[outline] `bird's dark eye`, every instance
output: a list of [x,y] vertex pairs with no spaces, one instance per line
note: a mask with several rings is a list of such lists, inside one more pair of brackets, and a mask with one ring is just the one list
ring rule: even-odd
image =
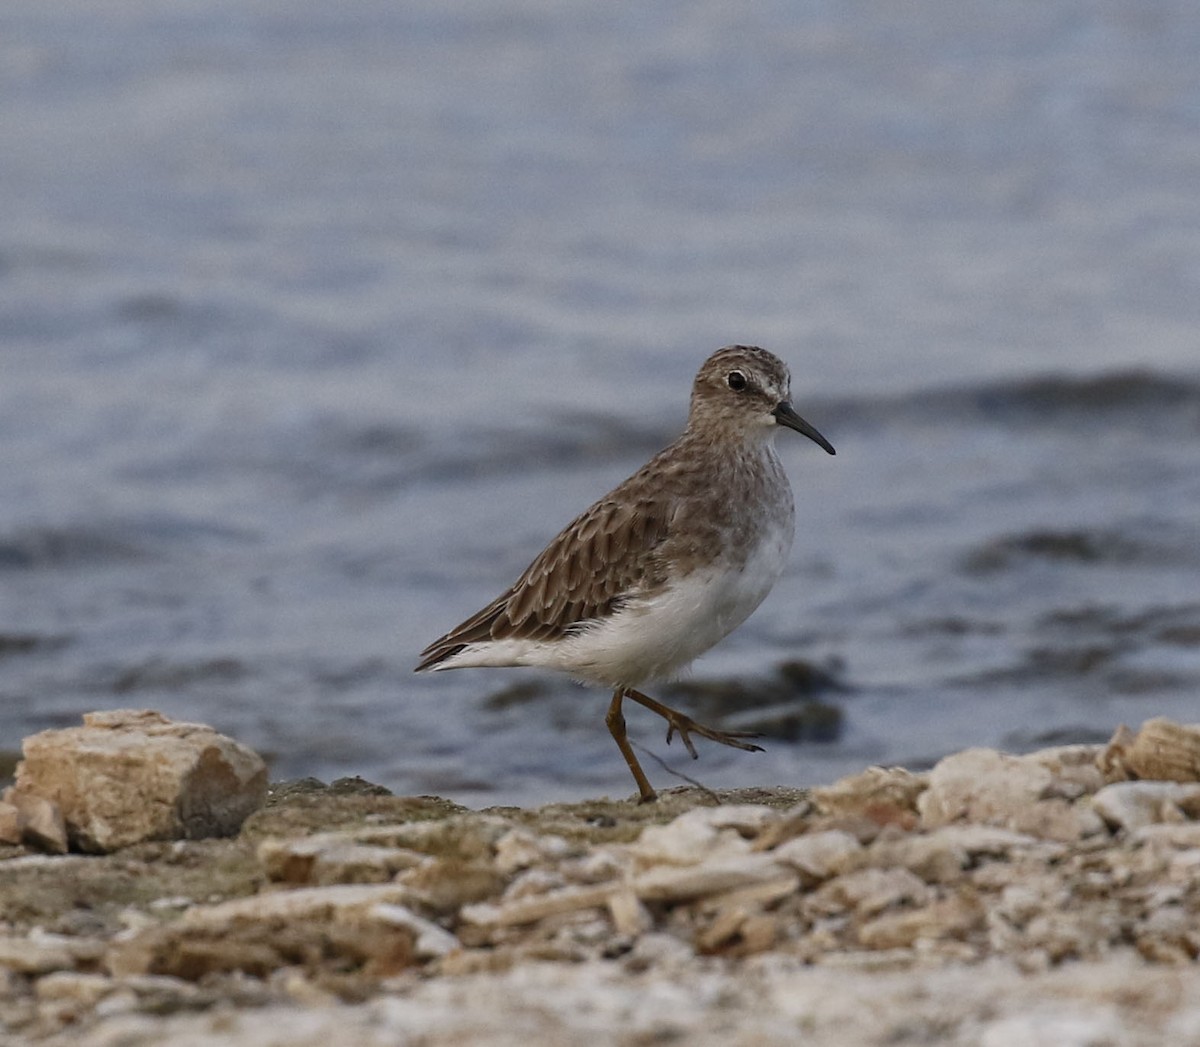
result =
[[742,391],[746,389],[748,384],[746,376],[740,371],[734,370],[727,375],[727,383],[730,388],[735,391]]

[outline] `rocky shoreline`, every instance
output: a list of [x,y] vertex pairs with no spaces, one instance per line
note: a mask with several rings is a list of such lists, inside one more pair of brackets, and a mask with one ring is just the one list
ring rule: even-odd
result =
[[[8,1043],[119,1045],[184,1044],[627,1044],[1200,1044],[1200,730],[1158,719],[1103,746],[1065,746],[1018,757],[980,748],[952,755],[924,774],[878,767],[819,789],[670,790],[653,806],[614,801],[472,811],[432,797],[398,797],[358,779],[274,785],[232,837],[191,839],[184,819],[169,839],[146,839],[97,854],[63,853],[35,840],[0,847],[0,1025]],[[97,839],[67,821],[72,848]],[[37,780],[18,772],[18,786],[36,796]]]

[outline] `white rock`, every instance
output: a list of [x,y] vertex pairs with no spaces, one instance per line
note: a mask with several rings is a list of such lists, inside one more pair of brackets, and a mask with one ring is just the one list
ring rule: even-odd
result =
[[461,918],[467,922],[483,926],[509,926],[535,922],[549,916],[607,905],[609,897],[619,889],[616,885],[603,884],[595,886],[567,887],[541,895],[532,896],[499,903],[478,903],[464,906],[460,912]]
[[841,875],[821,886],[809,899],[809,905],[814,912],[834,914],[853,908],[861,917],[868,917],[898,903],[920,906],[929,904],[934,898],[933,892],[926,884],[907,869],[899,868],[885,869],[866,868]]
[[657,972],[667,973],[677,969],[691,970],[689,965],[695,960],[695,953],[690,945],[673,935],[662,932],[649,932],[641,936],[634,945],[627,960],[627,965],[634,969],[651,969]]
[[149,902],[147,907],[152,911],[183,910],[194,904],[194,899],[188,896],[178,895],[174,896],[166,896],[154,899]]
[[719,856],[727,857],[748,853],[752,845],[734,828],[728,826],[728,817],[724,812],[726,808],[697,808],[686,812],[666,825],[647,827],[636,841],[627,847],[627,852],[646,865],[670,864],[681,865],[695,864]]
[[1185,822],[1187,818],[1180,804],[1200,805],[1200,784],[1165,781],[1126,781],[1104,786],[1091,799],[1092,806],[1109,825],[1127,830],[1132,830],[1158,823]]
[[1022,927],[1048,908],[1068,900],[1068,892],[1058,879],[1052,876],[1044,875],[1032,879],[1026,878],[1009,884],[1002,889],[998,900],[992,902],[989,910],[990,914],[1001,917],[1012,926]]
[[39,1000],[70,1001],[89,1006],[93,1006],[116,987],[117,983],[107,975],[60,970],[38,978],[35,987],[36,994]]
[[14,845],[18,845],[22,843],[26,819],[17,806],[7,802],[0,802],[0,842]]
[[982,855],[1001,857],[1015,851],[1033,850],[1050,855],[1064,854],[1065,847],[1060,844],[1049,843],[1029,834],[986,825],[967,824],[946,826],[928,835],[931,841],[948,842],[973,858]]
[[635,937],[649,931],[653,924],[653,920],[649,912],[632,890],[621,890],[613,893],[608,897],[607,904],[614,928],[618,933],[627,937]]
[[1029,835],[987,825],[951,824],[923,833],[906,834],[894,837],[882,836],[865,849],[859,865],[881,867],[903,866],[930,883],[949,883],[959,878],[963,870],[980,856],[1007,857],[1014,853],[1035,851],[1048,857],[1062,853],[1065,845],[1041,840]]
[[511,823],[498,816],[473,813],[429,820],[360,827],[351,832],[357,843],[402,848],[433,854],[444,853],[451,844],[456,851],[477,850],[481,856],[492,848],[497,841],[512,830]]
[[381,903],[403,904],[411,900],[412,890],[400,884],[349,884],[306,888],[262,894],[190,909],[180,918],[179,925],[215,933],[245,925],[277,919],[296,920],[319,920],[341,917],[368,910]]
[[1051,774],[1055,782],[1055,794],[1070,799],[1099,790],[1106,782],[1097,762],[1105,747],[1097,745],[1075,744],[1053,747],[1031,753],[1022,758],[1046,768]]
[[567,878],[576,883],[598,883],[619,878],[630,865],[630,860],[623,847],[612,846],[598,848],[578,858],[568,859],[560,865],[559,870]]
[[300,1007],[290,1002],[259,1007],[172,1011],[162,1015],[113,1014],[53,1039],[54,1047],[84,1042],[90,1047],[258,1047],[263,1045],[385,1047],[414,1043],[436,1047],[477,1044],[489,1047],[602,1044],[674,1043],[692,1046],[839,1047],[909,1043],[986,1044],[990,1047],[1079,1047],[1194,1044],[1200,1034],[1200,971],[1193,965],[1168,971],[1128,956],[1066,963],[1031,979],[1007,962],[923,966],[915,950],[843,953],[815,966],[781,954],[734,963],[697,960],[686,942],[662,932],[643,935],[621,962],[523,963],[504,971],[449,977],[418,978],[363,1004]]
[[1129,839],[1136,844],[1164,848],[1200,848],[1200,821],[1175,824],[1171,823],[1153,824],[1131,831]]
[[315,833],[307,837],[265,840],[258,846],[258,857],[269,879],[276,881],[322,885],[341,883],[378,883],[390,881],[397,872],[415,867],[427,857],[411,849],[358,843],[353,832]]
[[561,874],[553,870],[538,868],[532,868],[520,873],[511,881],[502,894],[502,900],[506,902],[517,899],[543,895],[569,885]]
[[915,951],[910,948],[895,948],[859,951],[844,949],[825,953],[815,958],[815,963],[823,967],[847,972],[846,976],[851,977],[860,974],[904,970],[912,967],[916,959]]
[[789,869],[774,860],[769,853],[743,855],[732,858],[719,857],[701,864],[684,867],[658,866],[634,877],[630,885],[639,898],[645,901],[686,901],[737,889],[788,879],[794,875]]
[[1131,778],[1143,780],[1163,780],[1181,782],[1200,782],[1200,724],[1181,724],[1162,717],[1145,721],[1136,736],[1124,725],[1120,726],[1097,761],[1109,781]]
[[84,851],[104,852],[145,840],[219,836],[236,834],[245,818],[265,800],[267,779],[265,763],[249,749],[203,725],[173,722],[155,711],[120,710],[84,715],[84,727],[45,731],[25,739],[16,777],[16,791],[42,797],[59,805],[72,842]]
[[1077,1007],[1057,1007],[1043,1005],[1032,1013],[1009,1016],[989,1024],[979,1042],[981,1047],[1089,1047],[1102,1044],[1116,1044],[1122,1042],[1121,1025],[1114,1007],[1101,1007],[1087,1014],[1081,1013]]
[[1200,850],[1187,850],[1174,855],[1168,863],[1167,876],[1172,883],[1189,885],[1200,882]]
[[767,905],[798,892],[802,885],[801,877],[796,873],[789,870],[774,877],[760,880],[754,883],[707,895],[701,901],[702,907],[706,910],[716,907],[723,908],[737,908],[757,912]]
[[747,836],[754,836],[761,832],[769,825],[782,819],[782,814],[776,809],[761,804],[727,804],[712,808],[696,809],[708,812],[710,824],[716,829],[732,828]]
[[907,948],[942,938],[960,938],[984,922],[983,908],[977,900],[959,896],[951,897],[914,908],[900,908],[882,913],[859,926],[856,934],[860,944],[871,949]]
[[502,875],[509,875],[521,869],[548,861],[553,861],[566,857],[571,849],[566,840],[554,834],[538,835],[519,827],[506,833],[495,842],[495,866]]
[[796,837],[781,845],[770,852],[773,859],[798,871],[813,882],[820,882],[846,870],[849,859],[861,853],[863,848],[856,838],[842,830],[827,830]]
[[407,907],[390,903],[378,903],[369,910],[369,917],[373,921],[406,928],[414,933],[414,952],[418,959],[428,959],[440,957],[461,948],[461,943],[452,933],[415,913]]
[[0,966],[24,974],[44,974],[54,971],[69,971],[82,964],[96,962],[104,953],[107,946],[104,940],[53,934],[36,929],[27,936],[0,936]]
[[11,787],[4,792],[5,806],[11,806],[16,810],[21,840],[39,849],[55,854],[65,854],[68,849],[67,827],[60,806],[51,800],[28,791]]
[[959,878],[970,860],[970,854],[953,835],[946,835],[959,826],[947,826],[929,833],[904,834],[898,837],[881,836],[864,849],[859,866],[880,868],[904,867],[929,883],[949,883]]
[[857,774],[839,780],[832,785],[813,789],[810,795],[812,801],[823,813],[853,815],[872,810],[882,812],[888,809],[899,811],[911,811],[915,809],[916,799],[927,786],[928,775],[914,773],[903,768],[872,766]]
[[916,801],[923,827],[930,829],[961,821],[998,826],[1052,840],[1073,841],[1104,828],[1099,818],[1089,807],[1074,805],[1063,796],[1063,785],[1050,768],[1033,758],[1013,756],[988,749],[975,748],[958,753],[941,760],[929,774],[929,786]]

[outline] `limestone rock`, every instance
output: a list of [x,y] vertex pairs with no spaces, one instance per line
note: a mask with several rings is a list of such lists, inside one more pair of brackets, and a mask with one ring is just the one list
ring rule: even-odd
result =
[[496,841],[495,846],[496,869],[506,875],[543,862],[556,860],[570,854],[570,847],[561,836],[550,834],[540,837],[526,830],[514,828]]
[[1200,782],[1200,725],[1183,725],[1165,718],[1155,718],[1144,722],[1136,736],[1124,725],[1120,726],[1096,761],[1108,781],[1113,782],[1130,778],[1184,782]]
[[4,794],[4,805],[13,807],[17,813],[16,823],[20,828],[20,842],[25,842],[36,848],[56,854],[66,853],[68,849],[67,827],[60,807],[50,799],[16,788],[8,788]]
[[46,1001],[69,1001],[87,1006],[93,1005],[113,990],[115,981],[102,974],[59,970],[39,978],[36,984],[36,993],[39,1000]]
[[55,971],[72,970],[79,966],[96,962],[104,953],[106,946],[103,941],[36,931],[25,937],[0,936],[0,966],[24,974],[41,974]]
[[1055,794],[1071,799],[1096,792],[1106,783],[1098,764],[1103,747],[1096,745],[1074,744],[1053,747],[1028,754],[1022,759],[1044,767],[1051,772],[1055,783],[1054,788]]
[[923,939],[961,938],[984,922],[983,909],[977,900],[967,897],[954,896],[922,907],[885,912],[864,923],[858,930],[857,937],[860,944],[869,949],[891,949],[908,947]]
[[179,920],[180,927],[222,934],[247,925],[259,925],[274,922],[318,922],[330,920],[351,920],[381,904],[403,905],[410,900],[411,892],[400,884],[349,884],[304,888],[235,899],[208,906],[192,907]]
[[767,854],[754,854],[733,858],[720,858],[683,868],[662,865],[641,874],[632,881],[632,889],[642,901],[660,901],[677,902],[783,880],[798,885],[798,881],[792,872],[774,862]]
[[399,872],[417,866],[425,857],[409,849],[361,843],[354,832],[329,832],[293,839],[266,839],[258,847],[258,858],[270,881],[294,884],[327,885],[342,883],[387,883]]
[[951,824],[929,832],[879,838],[861,853],[859,865],[883,868],[901,866],[916,874],[927,883],[948,883],[958,880],[965,869],[982,857],[998,857],[1006,859],[1015,853],[1032,849],[1057,849],[1059,845],[1046,843],[1031,836],[985,825]]
[[813,789],[810,795],[812,801],[821,812],[834,815],[863,815],[882,825],[899,824],[909,827],[913,823],[918,798],[928,785],[928,775],[914,773],[903,768],[869,767],[861,773],[842,779],[830,786]]
[[889,970],[888,952],[859,953],[850,963],[716,963],[698,959],[686,944],[667,934],[645,934],[623,966],[599,958],[580,963],[530,963],[502,971],[489,970],[424,979],[361,1001],[298,1007],[292,1000],[200,1010],[196,1005],[102,1014],[97,1021],[54,1038],[53,1047],[85,1042],[91,1047],[261,1047],[265,1044],[311,1047],[345,1044],[366,1047],[419,1043],[426,1047],[676,1043],[699,1047],[753,1044],[757,1047],[879,1047],[890,1044],[970,1044],[982,1047],[1115,1047],[1136,1044],[1142,1047],[1195,1044],[1200,1025],[1200,973],[1194,965],[1166,971],[1124,955],[1066,964],[1035,979],[1000,961]]
[[372,920],[393,926],[402,927],[412,932],[414,939],[414,954],[419,960],[445,956],[462,947],[455,936],[436,924],[418,915],[406,906],[389,903],[378,903],[369,910],[369,916]]
[[1128,837],[1132,843],[1147,846],[1156,850],[1167,849],[1171,850],[1180,849],[1190,853],[1200,854],[1200,822],[1193,821],[1184,823],[1170,822],[1150,825],[1131,831]]
[[19,808],[8,802],[0,802],[0,843],[18,845],[22,843],[26,820]]
[[807,885],[815,884],[847,869],[849,861],[863,850],[857,839],[847,833],[837,830],[829,830],[797,837],[774,849],[771,854],[775,860],[796,869]]
[[[146,846],[108,857],[5,855],[0,874],[0,1019],[50,1047],[182,1044],[397,1042],[416,1036],[429,1045],[636,1042],[793,1044],[799,1028],[810,1047],[915,1042],[1007,1043],[1042,1026],[1015,1021],[1039,1003],[1086,1016],[1100,1007],[1120,1008],[1131,1023],[1095,1026],[1088,1043],[1199,1043],[1200,1021],[1200,784],[1140,781],[1100,788],[1094,750],[1072,745],[1016,758],[985,750],[949,759],[917,784],[911,776],[876,770],[828,787],[832,801],[713,805],[712,794],[680,792],[658,808],[596,803],[484,814],[449,807],[433,819],[351,811],[338,802],[300,819],[274,805],[242,839]],[[239,1038],[235,1024],[257,1018],[265,1006],[273,1017]],[[365,1025],[352,1024],[363,1008],[375,1008]],[[1099,811],[1124,831],[1105,832]],[[864,1021],[885,1023],[864,1039]]]
[[240,971],[263,979],[276,970],[327,955],[347,964],[372,966],[379,974],[391,974],[409,965],[416,953],[418,940],[425,952],[435,956],[448,948],[439,928],[404,909],[411,896],[407,889],[397,884],[347,884],[276,892],[191,908],[177,921],[116,938],[103,958],[107,971],[121,979],[134,975],[166,975],[192,981],[223,972]]
[[1107,785],[1091,798],[1092,806],[1106,822],[1115,827],[1130,830],[1157,823],[1178,822],[1200,815],[1200,784],[1169,781],[1126,781]]
[[460,913],[461,919],[469,923],[487,926],[509,926],[535,922],[549,916],[586,909],[606,906],[611,898],[620,888],[612,885],[596,885],[583,887],[568,887],[541,895],[494,904],[482,902],[464,906]]
[[[746,854],[752,848],[739,830],[741,810],[731,807],[696,808],[686,812],[665,825],[648,827],[641,834],[638,840],[629,847],[629,852],[645,865],[669,864],[688,865],[710,860],[719,855],[732,858]],[[759,818],[758,808],[750,805],[748,819]]]
[[810,907],[816,913],[835,914],[853,910],[866,919],[895,905],[918,907],[928,904],[935,899],[932,890],[914,874],[903,868],[886,869],[866,868],[839,876],[823,885],[811,896]]
[[1125,766],[1126,754],[1135,740],[1134,732],[1125,724],[1121,724],[1117,728],[1108,743],[1097,757],[1097,766],[1107,782],[1125,781],[1136,776]]
[[615,930],[620,935],[627,937],[636,937],[645,933],[653,927],[653,918],[634,892],[629,889],[612,893],[607,900],[608,911]]
[[961,821],[997,826],[1051,840],[1072,841],[1104,828],[1096,814],[1088,808],[1074,805],[1071,801],[1077,793],[1076,783],[1057,779],[1051,767],[1035,758],[1013,756],[989,749],[973,748],[947,757],[938,763],[929,774],[929,787],[917,800],[924,828],[935,828]]
[[61,808],[71,843],[82,850],[101,853],[146,840],[234,835],[246,817],[264,803],[267,785],[266,766],[255,753],[204,725],[174,722],[153,711],[119,710],[85,715],[83,727],[46,731],[23,740],[23,760],[17,768],[17,792],[49,799]]

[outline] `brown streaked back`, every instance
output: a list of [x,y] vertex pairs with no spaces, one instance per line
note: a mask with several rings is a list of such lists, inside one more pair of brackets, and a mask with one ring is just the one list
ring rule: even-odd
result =
[[490,604],[424,649],[417,671],[432,668],[472,643],[517,638],[544,641],[569,635],[590,621],[602,619],[615,612],[632,594],[652,594],[666,581],[665,567],[655,552],[668,535],[668,508],[662,501],[649,497],[631,503],[609,496],[596,503],[567,526],[521,575],[517,582]]

